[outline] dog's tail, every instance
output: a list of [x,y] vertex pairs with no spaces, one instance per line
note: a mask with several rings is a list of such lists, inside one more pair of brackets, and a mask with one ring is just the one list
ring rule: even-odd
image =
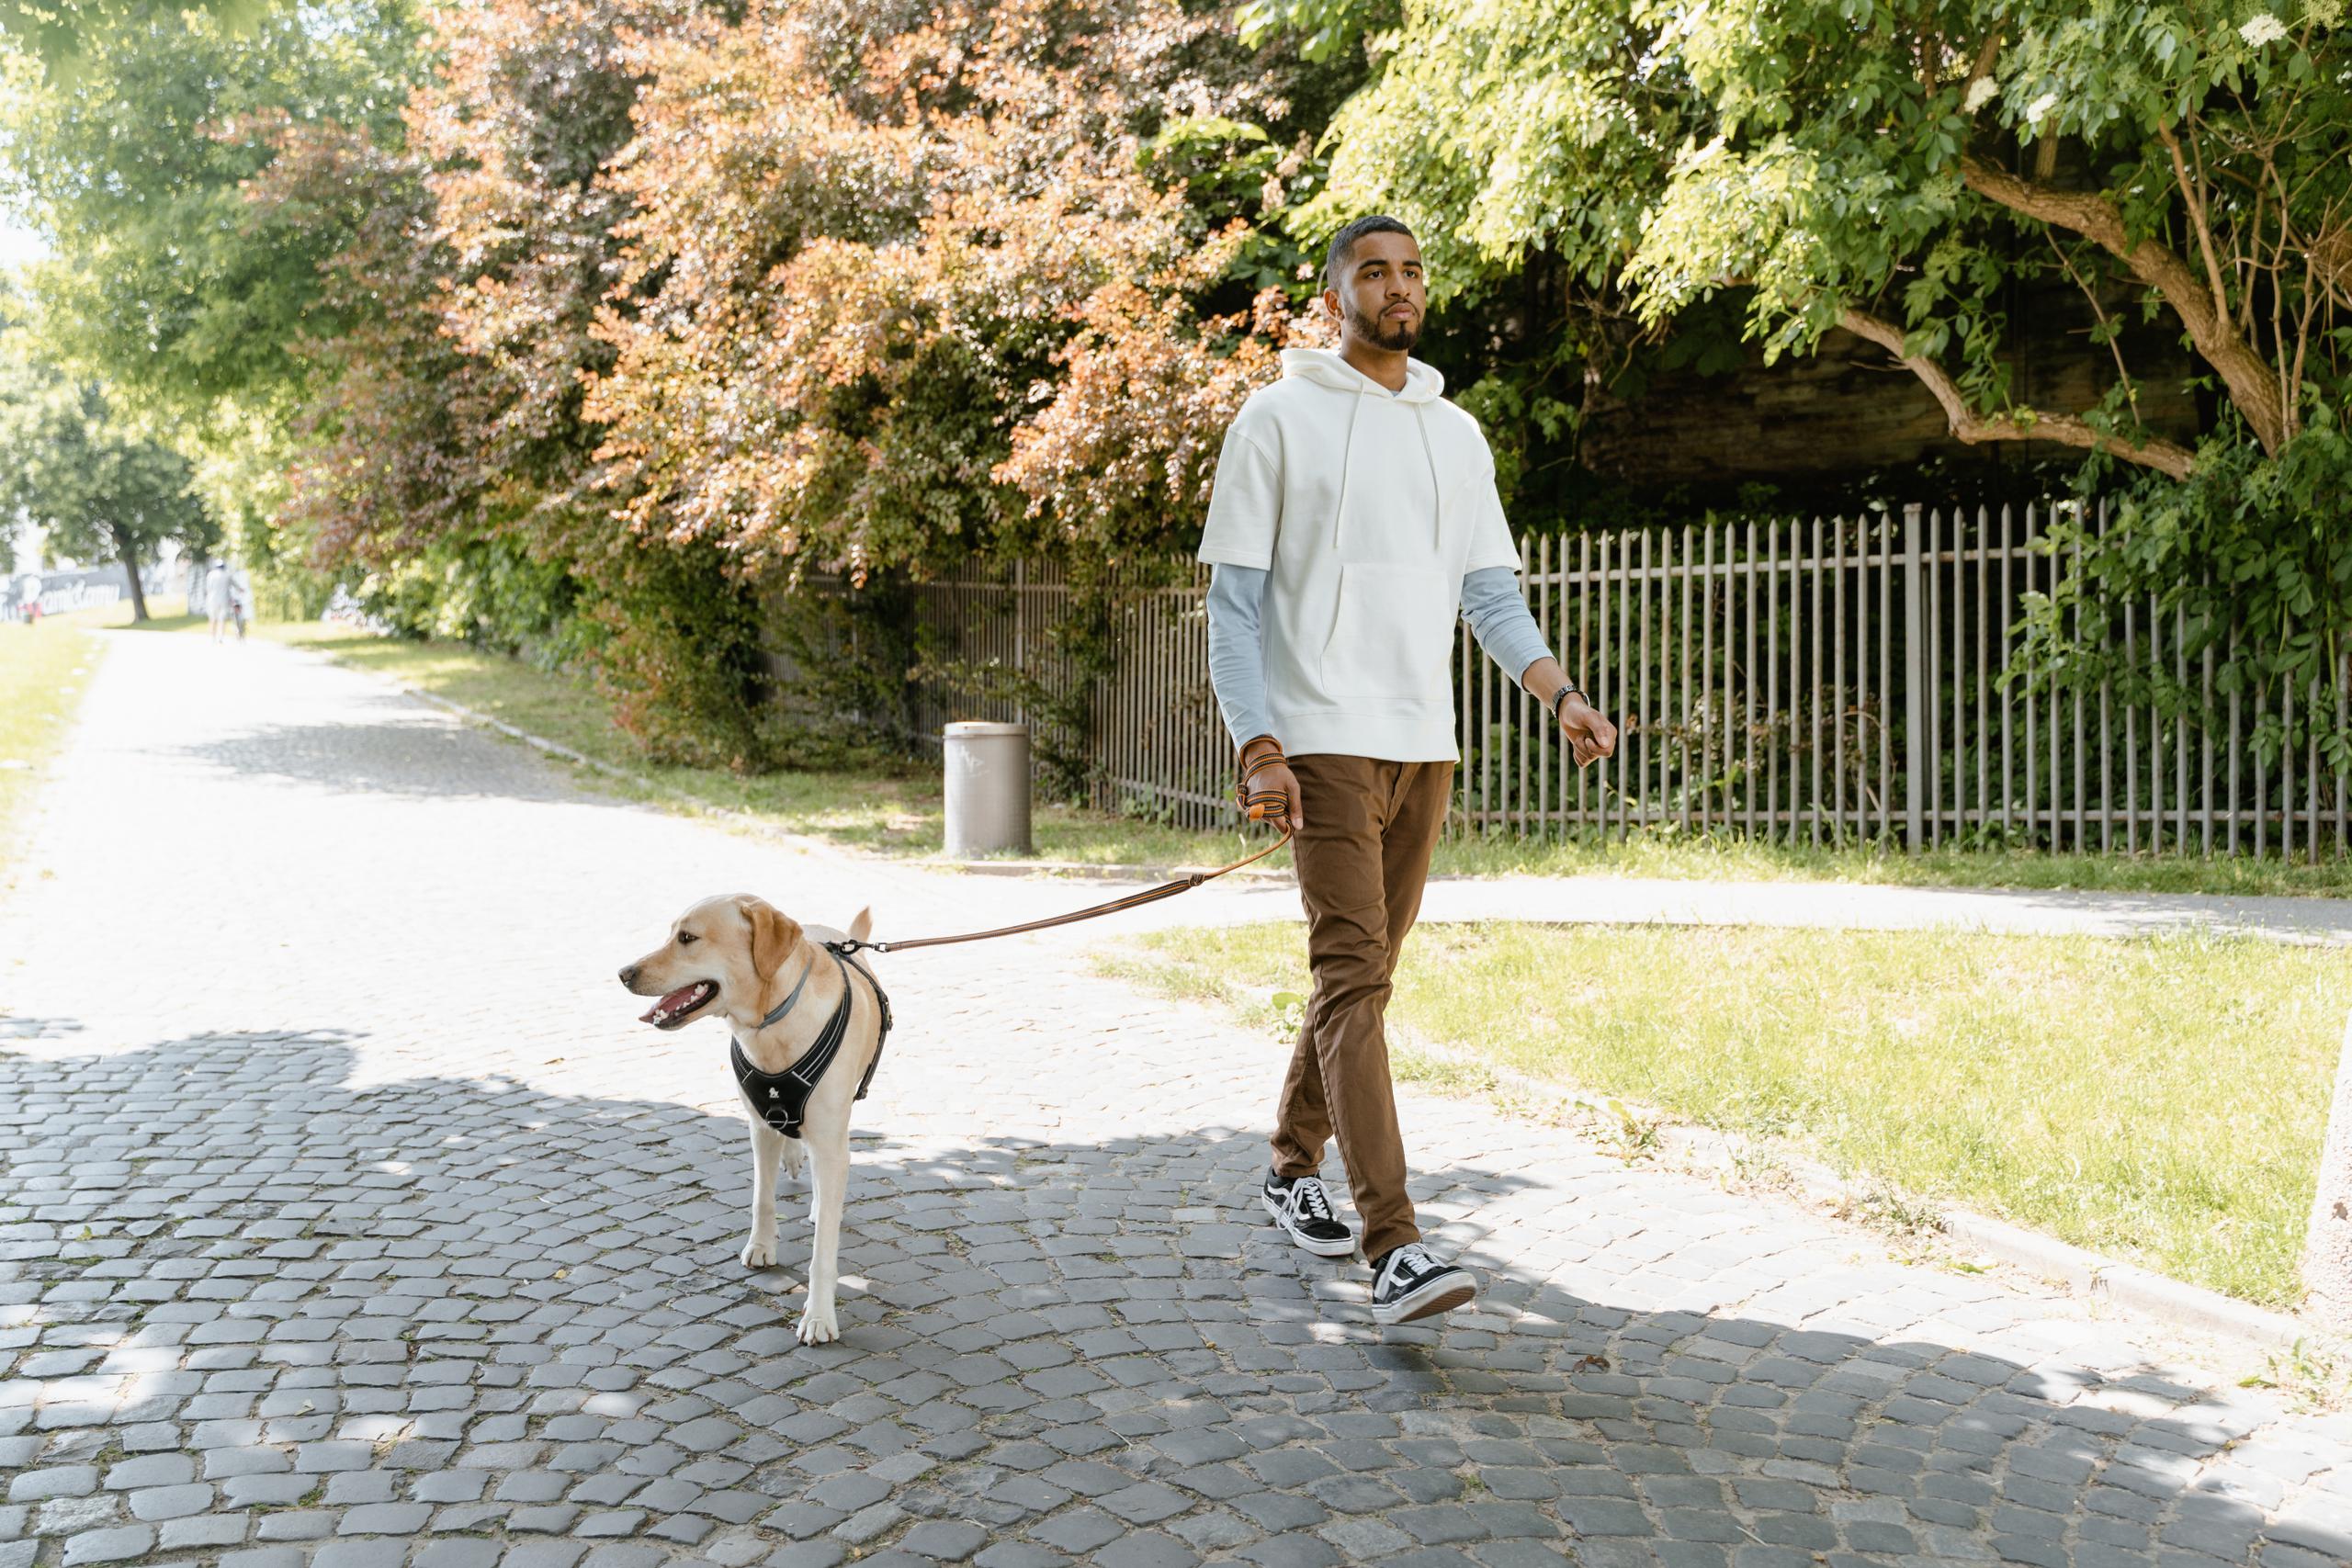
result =
[[872,929],[871,910],[870,907],[861,909],[852,921],[848,929],[852,939],[862,942],[866,939]]

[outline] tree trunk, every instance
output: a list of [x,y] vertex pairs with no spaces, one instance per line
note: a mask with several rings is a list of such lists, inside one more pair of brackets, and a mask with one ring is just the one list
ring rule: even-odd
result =
[[119,561],[126,568],[135,622],[142,624],[150,619],[140,574],[140,565],[135,542],[128,528],[119,524],[109,524],[109,528],[115,546]]

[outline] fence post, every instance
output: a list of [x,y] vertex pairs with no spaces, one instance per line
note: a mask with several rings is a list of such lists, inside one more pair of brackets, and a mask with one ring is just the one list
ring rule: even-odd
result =
[[1925,754],[1928,706],[1932,700],[1926,664],[1920,542],[1922,506],[1910,502],[1904,507],[1904,578],[1905,761],[1905,812],[1906,849],[1916,852],[1923,846],[1923,812],[1928,764]]

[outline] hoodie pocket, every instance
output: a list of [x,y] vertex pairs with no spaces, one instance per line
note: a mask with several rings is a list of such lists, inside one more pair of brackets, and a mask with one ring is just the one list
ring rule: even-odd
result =
[[1374,697],[1395,702],[1427,702],[1447,694],[1448,657],[1458,600],[1458,586],[1434,565],[1348,564],[1341,566],[1335,615],[1320,656],[1321,685],[1329,697]]

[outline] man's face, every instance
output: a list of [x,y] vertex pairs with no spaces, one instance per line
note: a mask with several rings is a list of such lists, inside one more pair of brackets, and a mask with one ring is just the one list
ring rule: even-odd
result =
[[1420,254],[1412,237],[1391,231],[1379,231],[1358,238],[1344,262],[1339,288],[1326,288],[1325,305],[1341,323],[1343,333],[1385,351],[1409,351],[1418,342],[1426,308],[1426,291]]

